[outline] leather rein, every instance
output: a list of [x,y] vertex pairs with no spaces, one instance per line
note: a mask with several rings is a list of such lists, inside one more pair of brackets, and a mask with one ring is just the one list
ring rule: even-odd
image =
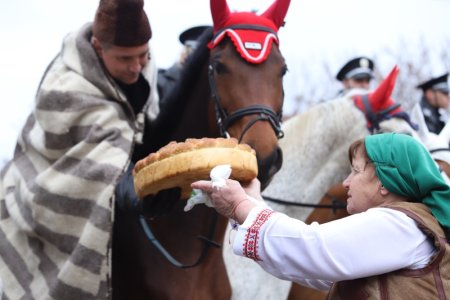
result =
[[262,196],[264,200],[288,206],[293,206],[304,207],[313,208],[328,209],[332,209],[333,213],[340,209],[346,209],[347,205],[341,200],[334,196],[327,194],[324,195],[331,198],[331,204],[321,204],[303,203],[286,200],[279,199],[267,196]]

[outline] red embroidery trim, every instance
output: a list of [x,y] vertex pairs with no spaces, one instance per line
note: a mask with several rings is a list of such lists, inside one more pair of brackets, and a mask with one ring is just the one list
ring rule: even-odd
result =
[[248,228],[244,243],[243,255],[256,261],[261,261],[261,260],[258,254],[258,246],[259,232],[262,226],[269,218],[269,217],[275,212],[269,209],[263,209],[257,216],[253,224]]

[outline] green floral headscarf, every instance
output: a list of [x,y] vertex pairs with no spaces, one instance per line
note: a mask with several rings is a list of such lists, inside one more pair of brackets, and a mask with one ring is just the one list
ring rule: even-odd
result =
[[370,135],[365,138],[365,147],[370,160],[374,163],[377,175],[383,185],[388,191],[407,197],[414,202],[419,202],[423,203],[430,208],[431,212],[445,230],[447,235],[450,233],[450,187],[445,181],[440,173],[436,164],[424,146],[412,137],[404,134],[390,133]]

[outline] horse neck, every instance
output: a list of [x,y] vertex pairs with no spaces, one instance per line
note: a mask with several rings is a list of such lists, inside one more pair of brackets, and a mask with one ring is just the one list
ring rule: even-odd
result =
[[210,95],[211,94],[208,79],[208,64],[206,61],[200,73],[197,77],[197,79],[192,86],[190,93],[186,95],[184,99],[182,99],[184,108],[181,117],[172,125],[175,125],[177,129],[172,138],[178,141],[182,141],[188,138],[196,138],[209,137],[213,136],[215,132],[218,132],[216,124],[211,124],[211,120],[215,120],[214,112],[211,106],[212,102]]
[[212,136],[214,132],[218,132],[216,124],[210,124],[210,120],[215,120],[211,107],[212,101],[210,97],[210,90],[208,78],[208,68],[209,58],[208,53],[205,52],[187,61],[178,81],[175,86],[166,97],[164,104],[165,109],[160,113],[160,119],[153,128],[152,141],[153,146],[156,150],[160,147],[165,145],[171,141],[183,141],[188,138],[199,138]]
[[280,146],[283,151],[284,163],[281,169],[275,176],[272,182],[265,191],[264,195],[282,199],[304,203],[318,203],[331,186],[341,181],[348,174],[349,164],[346,153],[350,143],[368,133],[364,116],[347,98],[340,98],[319,104],[309,110],[286,121],[283,128],[285,135],[284,139],[280,140]]

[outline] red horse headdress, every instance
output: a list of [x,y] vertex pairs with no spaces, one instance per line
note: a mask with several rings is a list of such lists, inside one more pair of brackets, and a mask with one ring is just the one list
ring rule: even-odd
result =
[[417,125],[411,122],[409,115],[402,109],[400,103],[396,103],[391,97],[396,81],[397,76],[399,72],[399,68],[395,65],[390,73],[375,90],[366,95],[354,95],[352,98],[355,104],[365,115],[367,120],[368,120],[367,125],[371,131],[380,129],[378,127],[380,121],[395,117],[402,118],[410,124],[412,128],[417,129]]
[[218,45],[223,38],[227,36],[232,40],[237,50],[244,59],[251,63],[257,64],[263,62],[269,54],[273,42],[279,43],[277,35],[278,29],[283,25],[285,16],[291,0],[276,0],[265,12],[260,15],[249,12],[231,12],[226,1],[227,0],[210,0],[212,17],[214,25],[214,36],[208,47],[211,49]]

